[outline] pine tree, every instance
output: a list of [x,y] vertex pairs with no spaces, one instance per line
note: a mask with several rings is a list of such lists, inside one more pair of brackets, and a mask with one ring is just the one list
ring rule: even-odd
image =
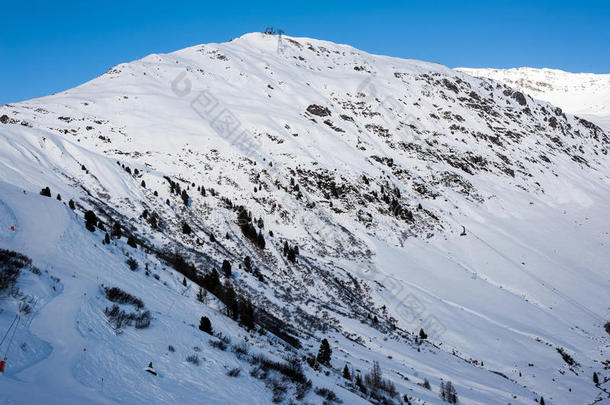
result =
[[593,381],[595,385],[599,385],[599,380],[598,376],[596,372],[594,372],[593,377]]
[[255,325],[255,320],[254,307],[251,302],[247,299],[242,299],[239,303],[239,316],[240,322],[247,330],[251,330]]
[[227,280],[224,286],[224,302],[226,306],[226,315],[235,320],[238,318],[239,311],[238,310],[238,304],[235,292],[231,284]]
[[213,233],[210,233],[210,242],[215,243],[216,241],[215,237]]
[[294,250],[295,249],[289,248],[287,257],[290,262],[295,263],[296,261],[296,256]]
[[152,214],[149,223],[152,229],[156,229],[158,225],[158,223],[157,214],[155,213]]
[[445,384],[444,388],[444,392],[443,387],[441,382],[441,391],[445,393],[443,394],[442,394],[447,401],[447,402],[452,403],[457,403],[458,398],[457,397],[457,393],[451,381],[449,381]]
[[226,275],[224,276],[229,277],[232,275],[232,271],[230,262],[229,261],[225,259],[222,264],[222,272]]
[[131,247],[135,249],[137,248],[137,244],[135,238],[134,238],[131,236],[129,236],[127,242],[127,244]]
[[182,190],[181,197],[185,205],[188,206],[189,201],[189,197],[186,191],[187,190]]
[[40,191],[40,195],[42,196],[51,197],[51,192],[49,187],[45,187]]
[[146,186],[146,184],[144,180],[142,180],[141,184],[142,185],[140,186],[145,188]]
[[246,256],[246,257],[244,260],[244,265],[245,269],[247,272],[251,272],[252,270],[252,265],[250,256]]
[[373,363],[373,367],[369,375],[365,376],[365,378],[373,388],[381,388],[383,379],[382,377],[382,373],[380,365],[378,361],[374,361]]
[[185,222],[184,221],[182,228],[182,230],[183,234],[190,235],[191,233],[191,229],[189,225]]
[[540,405],[545,405],[545,402],[543,397],[541,397],[540,401]]
[[367,392],[366,388],[363,383],[362,378],[360,374],[357,374],[355,378],[355,383],[356,385],[362,393],[366,394]]
[[321,364],[326,366],[330,366],[331,357],[332,355],[332,350],[327,340],[328,339],[323,339],[321,343],[317,357],[317,361]]
[[73,199],[69,200],[69,208],[73,210],[75,209],[75,204],[73,200],[71,200]]
[[419,335],[420,339],[424,340],[425,338],[426,340],[428,336],[427,335],[424,331],[423,328],[420,328]]
[[185,286],[187,286],[187,282],[186,277],[183,277],[183,281],[182,282],[183,286],[187,287]]
[[104,244],[110,244],[110,238],[108,233],[106,233],[105,236],[104,240]]
[[56,199],[59,201],[63,200],[62,199],[61,195],[58,193]]
[[114,238],[121,238],[122,236],[121,226],[120,223],[114,221],[111,236]]
[[347,363],[344,367],[343,372],[343,378],[348,379],[346,380],[351,380],[351,377],[349,369],[347,365]]
[[200,330],[209,334],[212,334],[212,327],[211,322],[208,317],[204,316],[202,316],[200,320],[199,328]]
[[96,215],[93,211],[89,210],[85,213],[86,228],[91,232],[95,232],[95,225],[96,225],[98,221]]
[[198,292],[197,295],[197,299],[198,301],[203,303],[205,300],[206,294],[204,290],[200,287]]
[[257,242],[257,246],[262,249],[265,249],[266,243],[263,235],[262,232],[259,231],[256,242]]
[[289,246],[286,240],[283,247],[283,252],[284,256],[287,256],[289,251]]

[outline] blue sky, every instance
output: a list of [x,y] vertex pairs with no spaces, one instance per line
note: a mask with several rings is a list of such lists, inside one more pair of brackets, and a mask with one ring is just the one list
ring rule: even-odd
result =
[[170,2],[140,1],[45,1],[3,2],[0,29],[0,104],[46,95],[73,87],[97,76],[116,64],[133,60],[151,53],[168,52],[201,43],[225,41],[247,32],[262,31],[266,25],[282,28],[288,35],[305,36],[349,44],[372,53],[434,61],[453,67],[548,67],[577,72],[610,73],[610,1],[492,1],[365,1],[286,1],[278,2],[261,0],[241,2],[174,1]]

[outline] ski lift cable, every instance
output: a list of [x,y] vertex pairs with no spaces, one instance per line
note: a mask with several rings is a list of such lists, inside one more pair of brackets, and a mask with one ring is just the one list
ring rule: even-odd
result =
[[20,316],[18,316],[17,321],[17,323],[13,329],[13,332],[11,337],[9,341],[4,355],[3,358],[6,358],[11,345],[16,333],[17,327],[17,325],[20,319]]
[[3,344],[6,338],[10,332],[18,317],[18,315],[16,314],[12,322],[6,332],[4,336],[0,342],[0,346]]
[[34,301],[32,305],[31,311],[29,317],[26,319],[24,319],[24,328],[28,329],[30,325],[33,320],[35,313],[35,311],[34,311],[38,302],[39,298],[37,297]]

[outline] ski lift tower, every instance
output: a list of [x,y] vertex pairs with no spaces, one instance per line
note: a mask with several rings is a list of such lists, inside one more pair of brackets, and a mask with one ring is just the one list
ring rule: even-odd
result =
[[277,32],[278,38],[278,42],[277,53],[279,54],[283,53],[283,47],[282,36],[284,33],[285,32],[281,29],[278,29]]
[[273,27],[266,27],[264,33],[264,34],[269,35],[274,35],[275,33]]

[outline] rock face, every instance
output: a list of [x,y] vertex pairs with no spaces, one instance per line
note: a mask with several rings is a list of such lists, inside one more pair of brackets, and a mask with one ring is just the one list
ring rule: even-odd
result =
[[313,104],[307,107],[307,111],[311,114],[322,117],[331,115],[331,113],[329,109],[325,107]]
[[[581,404],[592,386],[584,369],[597,367],[608,351],[595,307],[607,297],[607,203],[610,193],[607,131],[498,81],[478,78],[437,64],[371,55],[351,47],[313,39],[282,37],[253,33],[227,43],[202,45],[119,65],[94,80],[60,94],[0,107],[0,189],[38,198],[42,187],[77,203],[74,215],[84,230],[83,212],[94,211],[98,223],[85,238],[98,238],[87,248],[120,264],[131,259],[126,277],[178,307],[208,309],[213,328],[280,358],[290,353],[311,359],[325,337],[333,349],[332,366],[369,371],[376,360],[401,393],[432,404],[439,397],[421,386],[423,378],[439,386],[441,379],[453,381],[463,403],[525,403],[541,393]],[[170,315],[166,307],[153,308],[152,330],[181,338],[185,345],[201,347],[191,329],[202,313]],[[306,364],[305,375],[319,386],[330,383],[347,404],[372,399],[331,373],[326,378]],[[259,369],[230,380],[220,365],[219,387],[263,378]],[[123,346],[149,361],[150,354],[132,334],[123,335]],[[556,348],[567,347],[579,366],[571,372]],[[19,202],[0,204],[0,221],[13,221],[4,205],[18,209]],[[191,371],[203,380],[221,360]],[[115,267],[108,271],[114,286],[123,282]],[[117,340],[108,338],[99,348],[110,352]],[[163,384],[174,387],[170,375],[159,369]],[[80,263],[96,276],[102,272],[91,263]],[[57,230],[59,240],[81,234]],[[199,355],[188,354],[188,364],[198,363]],[[160,283],[148,273],[166,275]],[[269,379],[257,393],[275,384]],[[106,231],[113,241],[102,244]],[[44,251],[33,259],[45,262]],[[72,279],[72,268],[61,277]],[[420,328],[428,338],[419,341]],[[185,316],[173,324],[171,316]]]
[[516,91],[518,92],[513,93],[512,96],[519,104],[523,106],[527,105],[527,101],[523,93]]

